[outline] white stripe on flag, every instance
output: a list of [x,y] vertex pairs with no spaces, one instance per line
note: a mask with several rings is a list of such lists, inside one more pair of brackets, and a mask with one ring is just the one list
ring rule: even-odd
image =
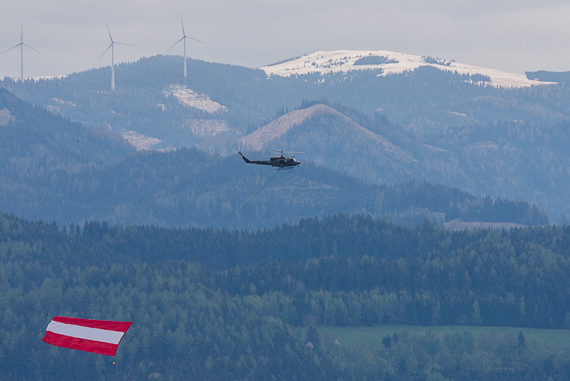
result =
[[102,342],[113,344],[118,344],[123,336],[124,332],[113,331],[95,328],[81,326],[52,321],[45,330],[50,331],[54,333],[77,338]]

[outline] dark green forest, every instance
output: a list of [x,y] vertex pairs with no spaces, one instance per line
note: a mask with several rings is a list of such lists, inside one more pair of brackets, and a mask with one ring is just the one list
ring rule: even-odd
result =
[[[480,336],[458,331],[438,337],[431,334],[389,336],[375,346],[344,346],[310,327],[331,326],[370,326],[379,324],[464,325],[486,325],[564,329],[570,326],[570,286],[567,275],[570,270],[570,227],[562,226],[450,232],[427,221],[413,228],[365,217],[339,215],[322,219],[305,219],[296,224],[256,232],[160,228],[149,226],[118,227],[98,222],[60,227],[54,223],[26,221],[3,213],[0,220],[0,372],[5,380],[40,379],[225,379],[462,380],[564,380],[570,368],[570,360],[564,348],[550,347],[523,338]],[[54,315],[134,321],[133,325],[125,337],[113,365],[107,357],[52,347],[40,341],[46,326]]]

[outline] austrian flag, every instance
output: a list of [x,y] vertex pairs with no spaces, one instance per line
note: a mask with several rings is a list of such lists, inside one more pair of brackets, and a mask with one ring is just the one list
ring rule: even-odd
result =
[[117,350],[119,344],[123,336],[132,324],[132,322],[125,322],[83,319],[78,318],[55,316],[46,329],[46,334],[42,340],[47,343],[55,346],[68,348],[105,355],[114,356]]

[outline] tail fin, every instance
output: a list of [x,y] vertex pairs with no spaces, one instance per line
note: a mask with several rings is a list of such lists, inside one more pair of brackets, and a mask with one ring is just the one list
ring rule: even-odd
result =
[[243,160],[247,163],[251,163],[251,161],[244,156],[239,150],[238,153],[242,156]]

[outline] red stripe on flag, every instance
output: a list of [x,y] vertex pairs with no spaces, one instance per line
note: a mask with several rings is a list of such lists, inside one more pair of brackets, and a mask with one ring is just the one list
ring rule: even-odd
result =
[[85,319],[69,317],[56,316],[51,320],[63,323],[77,325],[91,328],[95,328],[114,331],[122,332],[126,332],[133,323],[131,322],[109,321],[103,320],[99,320]]
[[42,340],[47,343],[55,346],[78,350],[111,356],[115,356],[119,344],[113,344],[90,340],[77,338],[53,333],[47,330],[46,334]]

